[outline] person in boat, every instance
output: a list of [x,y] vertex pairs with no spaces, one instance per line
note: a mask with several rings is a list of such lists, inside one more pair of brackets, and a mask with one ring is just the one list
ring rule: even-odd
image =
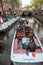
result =
[[27,50],[34,52],[36,47],[35,43],[34,42],[33,37],[31,37],[29,42],[27,43],[26,48],[27,53],[29,51]]
[[3,22],[1,10],[0,12],[0,24],[4,23]]
[[20,25],[23,25],[24,23],[23,19],[22,21],[21,19],[19,22]]
[[34,35],[33,29],[29,26],[30,27],[25,27],[25,31],[27,31],[25,33],[26,37],[33,37]]
[[31,10],[28,14],[28,25],[32,27],[33,28],[34,23],[34,19],[32,15],[32,14]]
[[26,18],[24,21],[25,26],[27,24],[28,26],[28,22]]

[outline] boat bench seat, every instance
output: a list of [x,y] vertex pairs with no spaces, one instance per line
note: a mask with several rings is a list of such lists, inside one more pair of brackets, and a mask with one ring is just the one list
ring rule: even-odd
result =
[[[14,52],[16,52],[25,53],[26,51],[26,49],[21,49],[19,50],[14,50]],[[30,52],[30,50],[27,51]]]
[[[18,52],[25,53],[26,51],[26,49],[18,49],[18,39],[15,39],[14,41],[13,52]],[[36,50],[35,48],[35,52],[41,52],[42,51],[41,48],[37,48]],[[30,52],[30,50],[27,51]]]
[[17,50],[18,48],[18,39],[15,39],[14,42],[14,49]]
[[43,50],[39,49],[36,49],[35,52],[41,52]]
[[34,43],[35,41],[36,46],[40,46],[39,42],[38,42],[37,38],[34,38]]
[[[26,52],[26,49],[20,49],[19,51],[18,46],[18,39],[15,39],[14,41],[13,52],[24,52],[22,53]],[[28,49],[28,51],[29,51],[29,50]]]
[[25,53],[27,51],[22,49],[21,49],[19,50],[14,50],[14,52],[20,52]]

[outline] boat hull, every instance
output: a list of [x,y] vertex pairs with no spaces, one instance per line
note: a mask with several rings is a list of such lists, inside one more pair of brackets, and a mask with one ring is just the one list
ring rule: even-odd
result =
[[[14,63],[19,63],[23,64],[21,63],[26,64],[35,63],[39,63],[43,62],[43,49],[42,50],[41,52],[29,52],[31,51],[27,52],[17,52],[13,51],[14,47],[13,49],[14,45],[14,41],[16,34],[16,32],[15,32],[12,44],[11,53],[11,61]],[[40,40],[39,39],[36,34],[35,35],[37,38],[40,44],[41,48],[43,48],[41,44]],[[19,50],[18,49],[18,51],[19,51]]]

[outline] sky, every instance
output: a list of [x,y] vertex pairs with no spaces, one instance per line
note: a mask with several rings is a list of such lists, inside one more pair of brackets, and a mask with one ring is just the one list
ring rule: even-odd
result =
[[31,0],[21,0],[22,2],[22,7],[24,7],[26,5],[30,5],[31,3],[30,4]]

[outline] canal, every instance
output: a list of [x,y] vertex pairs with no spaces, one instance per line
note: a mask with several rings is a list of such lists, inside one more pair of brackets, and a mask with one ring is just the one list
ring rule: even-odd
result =
[[[0,33],[0,65],[10,65],[11,63],[10,57],[11,51],[11,47],[13,38],[15,31],[17,24],[18,26],[18,21],[17,23],[13,25],[11,29],[5,33]],[[41,23],[36,22],[32,24],[34,30],[38,36],[43,46],[43,26],[41,25],[39,24]],[[33,65],[43,65],[42,63],[40,64],[31,64]],[[26,64],[29,65],[30,65],[30,64]]]

